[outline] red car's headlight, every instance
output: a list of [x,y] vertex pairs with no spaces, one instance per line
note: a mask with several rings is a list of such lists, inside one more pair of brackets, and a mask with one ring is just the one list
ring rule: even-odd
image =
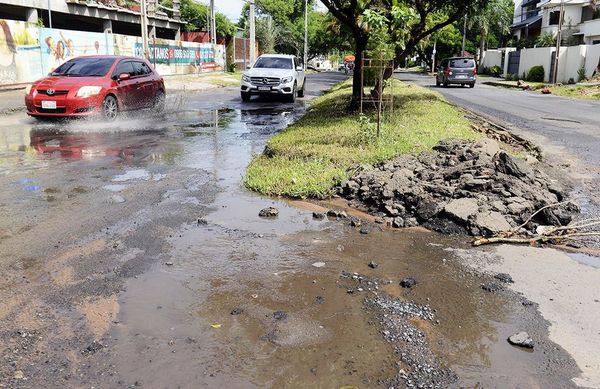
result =
[[76,95],[78,97],[87,97],[99,94],[102,88],[103,87],[97,86],[82,86],[78,91]]

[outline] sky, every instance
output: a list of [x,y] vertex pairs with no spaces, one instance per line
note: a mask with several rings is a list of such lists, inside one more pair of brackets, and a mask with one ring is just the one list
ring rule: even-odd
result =
[[[230,20],[236,21],[239,19],[243,5],[245,2],[245,0],[215,0],[215,8],[220,12],[226,15]],[[202,0],[200,1],[208,5],[209,1],[207,0]],[[319,1],[319,7],[324,9],[324,7]]]

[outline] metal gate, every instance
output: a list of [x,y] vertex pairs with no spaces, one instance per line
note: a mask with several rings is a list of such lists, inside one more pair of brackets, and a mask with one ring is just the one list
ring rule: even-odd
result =
[[556,50],[554,50],[553,52],[552,50],[551,61],[550,72],[548,76],[550,84],[551,83],[555,83],[554,76],[555,63],[556,55]]
[[520,59],[521,53],[520,51],[513,51],[508,54],[508,66],[507,73],[512,75],[513,74],[518,74],[519,70]]

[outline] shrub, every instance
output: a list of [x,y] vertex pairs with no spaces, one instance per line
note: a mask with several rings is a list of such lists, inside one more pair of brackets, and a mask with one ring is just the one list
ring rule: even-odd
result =
[[529,71],[525,80],[529,82],[543,82],[544,80],[545,72],[543,66],[537,65],[539,66],[533,66]]
[[486,74],[488,74],[495,77],[499,77],[503,72],[502,68],[499,66],[495,65],[488,70],[490,72]]
[[536,42],[536,46],[541,47],[552,47],[556,45],[556,40],[553,34],[551,33],[544,33],[537,38]]
[[581,67],[578,71],[578,82],[581,82],[587,80],[587,78],[585,72],[585,67]]
[[487,67],[481,67],[478,73],[482,75],[489,75],[490,73],[490,69]]

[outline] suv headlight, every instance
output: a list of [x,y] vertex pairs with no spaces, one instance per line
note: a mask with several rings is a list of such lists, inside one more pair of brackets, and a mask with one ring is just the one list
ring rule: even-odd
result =
[[250,77],[248,75],[244,74],[242,77],[242,80],[246,82],[250,82]]
[[99,94],[102,88],[99,86],[84,86],[79,89],[76,95],[78,97],[87,97]]
[[292,77],[294,76],[289,76],[284,78],[280,81],[284,84],[292,82],[294,78]]
[[26,86],[25,90],[25,94],[28,95],[30,94],[32,88],[32,84],[30,84]]

